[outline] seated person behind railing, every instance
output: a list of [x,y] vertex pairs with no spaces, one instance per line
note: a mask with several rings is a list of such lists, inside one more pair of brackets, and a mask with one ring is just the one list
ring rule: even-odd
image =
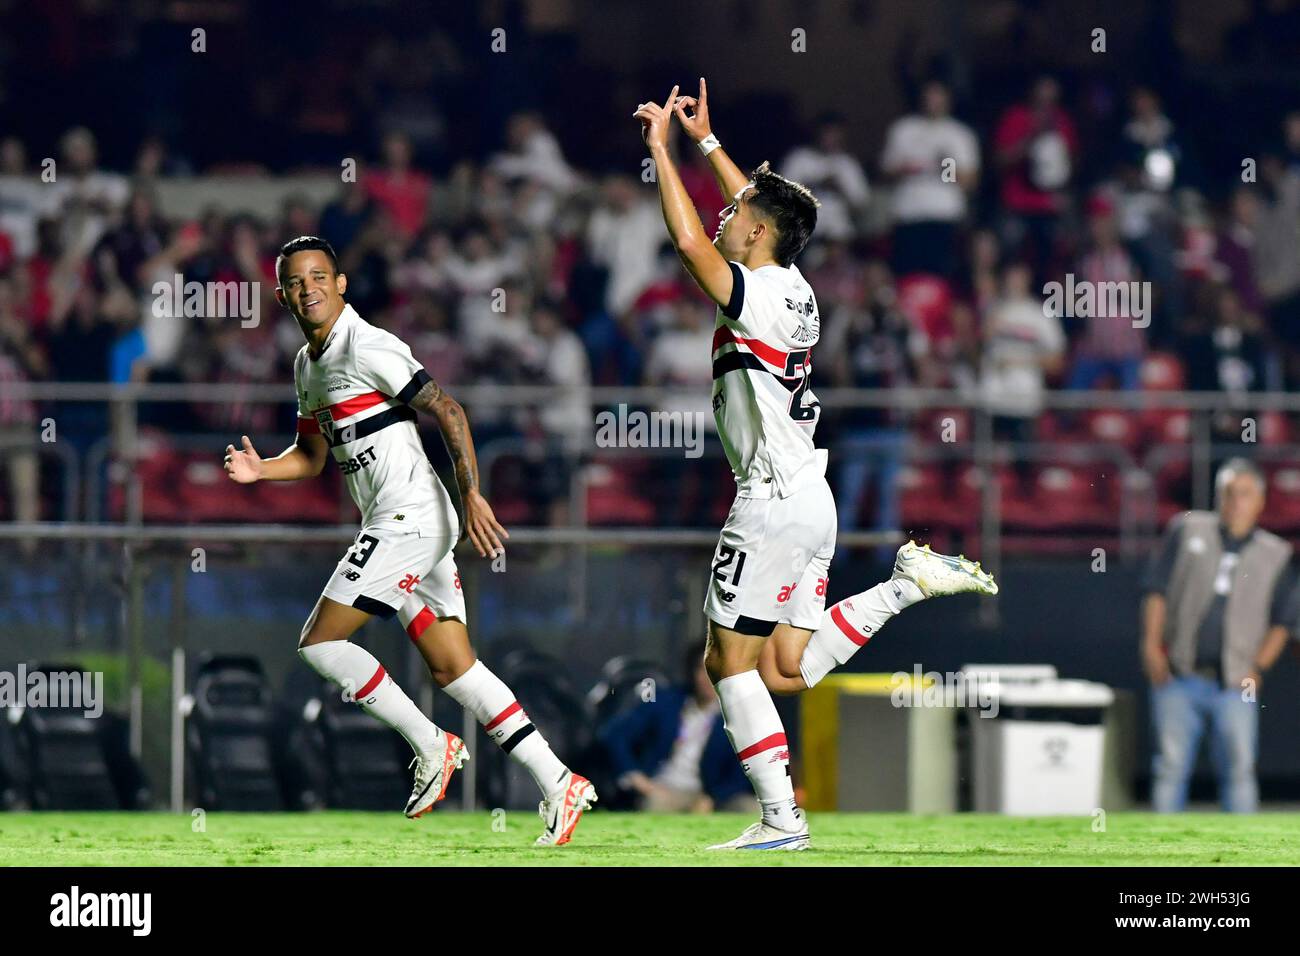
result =
[[638,809],[654,812],[683,812],[704,813],[716,810],[753,813],[755,798],[724,731],[717,697],[703,665],[704,641],[691,644],[684,659],[687,686],[656,688],[654,697],[615,717],[597,732],[600,742],[606,748],[620,785],[638,793]]

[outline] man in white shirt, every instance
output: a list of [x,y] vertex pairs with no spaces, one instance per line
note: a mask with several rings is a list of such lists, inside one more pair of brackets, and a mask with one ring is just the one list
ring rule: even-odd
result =
[[856,233],[855,219],[865,207],[870,197],[868,181],[860,161],[846,150],[843,118],[835,114],[828,114],[819,119],[815,144],[795,148],[780,165],[782,175],[805,185],[819,197],[818,230],[824,239],[839,241],[852,239]]
[[921,91],[921,112],[901,117],[890,126],[881,160],[882,172],[896,183],[891,203],[894,221],[894,268],[896,273],[928,272],[948,277],[955,268],[955,238],[967,211],[967,196],[979,183],[979,145],[972,129],[950,116],[951,98],[946,85],[933,79]]

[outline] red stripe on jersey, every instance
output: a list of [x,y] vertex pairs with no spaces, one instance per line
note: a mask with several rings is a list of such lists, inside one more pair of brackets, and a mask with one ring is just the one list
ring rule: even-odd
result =
[[321,433],[319,424],[316,419],[300,417],[297,420],[296,433],[299,435],[312,435]]
[[723,326],[716,329],[712,346],[714,351],[725,344],[732,343],[745,346],[762,360],[772,365],[779,366],[784,369],[788,352],[767,344],[758,339],[745,338],[738,336],[729,328]]
[[332,420],[336,422],[366,410],[391,398],[376,390],[366,394],[353,397],[329,406],[330,416]]
[[782,732],[771,735],[740,751],[737,756],[742,761],[762,752],[779,747],[787,747],[786,735]]
[[522,709],[516,700],[487,724],[485,726],[485,731],[490,731],[505,720]]
[[374,674],[361,690],[357,692],[354,699],[360,701],[369,695],[380,683],[386,675],[385,670],[381,664]]
[[434,614],[431,609],[427,607],[423,607],[421,611],[413,618],[406,628],[408,634],[412,640],[416,640],[432,622],[434,618]]
[[859,646],[865,645],[870,636],[862,634],[848,622],[838,604],[831,608],[831,616],[832,620],[842,632],[847,637]]

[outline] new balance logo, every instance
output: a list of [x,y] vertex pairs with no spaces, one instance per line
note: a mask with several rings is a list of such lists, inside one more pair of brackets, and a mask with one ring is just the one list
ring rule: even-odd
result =
[[351,569],[343,569],[339,573],[350,581],[355,581],[360,579],[360,573]]

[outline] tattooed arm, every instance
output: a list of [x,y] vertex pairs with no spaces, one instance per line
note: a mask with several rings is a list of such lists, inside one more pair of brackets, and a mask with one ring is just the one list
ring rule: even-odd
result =
[[453,465],[464,512],[465,534],[469,537],[480,554],[485,557],[494,557],[505,550],[500,539],[510,537],[496,519],[489,504],[479,491],[479,474],[475,449],[464,409],[434,381],[428,381],[408,403],[412,408],[433,416],[436,420]]

